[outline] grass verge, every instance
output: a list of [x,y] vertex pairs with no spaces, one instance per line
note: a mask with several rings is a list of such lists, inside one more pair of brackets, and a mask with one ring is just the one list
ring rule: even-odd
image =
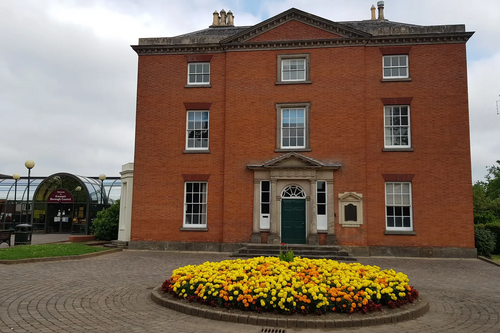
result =
[[491,259],[496,262],[499,263],[500,263],[500,255],[491,255]]
[[33,258],[53,257],[60,256],[70,256],[105,251],[110,249],[99,247],[93,247],[78,243],[63,243],[59,244],[28,245],[0,249],[0,260],[13,260]]

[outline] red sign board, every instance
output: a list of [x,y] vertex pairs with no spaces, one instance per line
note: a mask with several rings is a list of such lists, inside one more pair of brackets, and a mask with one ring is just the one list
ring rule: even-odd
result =
[[54,191],[49,195],[48,202],[52,202],[69,203],[73,203],[74,201],[72,196],[71,193],[63,189],[59,189]]

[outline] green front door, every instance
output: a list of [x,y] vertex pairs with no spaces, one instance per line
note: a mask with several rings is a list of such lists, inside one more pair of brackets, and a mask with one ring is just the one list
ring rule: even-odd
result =
[[306,210],[305,199],[282,199],[282,220],[281,222],[282,242],[289,244],[306,244]]

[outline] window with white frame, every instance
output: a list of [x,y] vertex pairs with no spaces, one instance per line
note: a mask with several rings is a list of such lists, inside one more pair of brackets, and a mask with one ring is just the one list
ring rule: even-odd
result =
[[384,106],[384,131],[385,139],[384,144],[386,148],[404,148],[411,147],[410,124],[410,107],[407,105],[399,105],[395,106]]
[[306,78],[306,59],[283,59],[281,63],[282,67],[282,81],[304,81]]
[[281,110],[282,114],[281,115],[281,147],[286,149],[287,148],[305,148],[305,138],[306,134],[305,121],[305,108],[287,108]]
[[279,54],[278,57],[278,71],[277,84],[286,83],[290,84],[297,83],[310,83],[310,54]]
[[326,181],[317,181],[316,193],[317,213],[317,230],[327,230],[327,192]]
[[186,150],[208,150],[209,146],[209,111],[187,111],[187,121],[186,146]]
[[388,55],[383,57],[383,79],[405,78],[409,78],[408,55]]
[[185,193],[184,216],[184,227],[191,228],[202,228],[206,227],[207,221],[207,182],[185,182]]
[[188,85],[203,85],[210,84],[210,62],[202,62],[198,63],[188,63]]
[[261,181],[260,202],[260,229],[270,229],[270,204],[271,194],[270,181],[265,180]]
[[386,204],[386,230],[401,231],[413,231],[412,216],[412,207],[411,186],[411,182],[385,182]]
[[309,133],[310,103],[282,103],[276,104],[277,116],[277,127],[276,150],[277,152],[289,150],[306,151],[310,151]]

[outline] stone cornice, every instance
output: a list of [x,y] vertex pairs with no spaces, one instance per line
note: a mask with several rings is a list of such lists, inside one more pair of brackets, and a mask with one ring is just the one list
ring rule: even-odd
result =
[[447,44],[466,43],[474,33],[472,32],[465,32],[463,33],[435,34],[409,35],[385,36],[380,36],[364,38],[349,38],[310,40],[283,41],[247,42],[223,44],[204,44],[182,45],[133,45],[132,48],[140,55],[182,54],[199,53],[219,53],[237,51],[273,50],[290,49],[306,49],[317,48],[340,47],[367,46],[374,46],[378,47],[383,46],[406,45],[441,44]]

